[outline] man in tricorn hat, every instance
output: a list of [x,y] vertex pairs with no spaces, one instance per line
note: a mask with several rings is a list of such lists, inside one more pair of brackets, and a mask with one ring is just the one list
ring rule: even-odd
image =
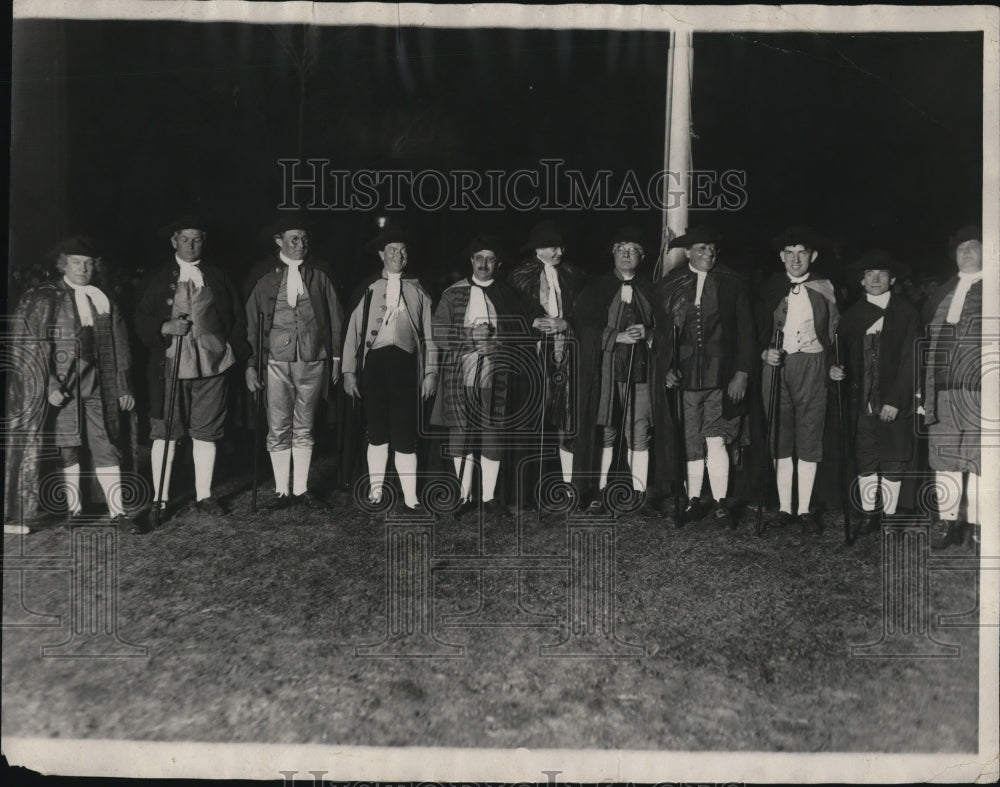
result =
[[533,321],[533,329],[540,335],[539,356],[545,374],[542,393],[545,418],[542,429],[554,429],[558,436],[560,465],[564,482],[569,483],[573,480],[573,457],[572,436],[576,429],[575,402],[578,380],[573,352],[573,331],[571,326],[575,311],[575,301],[585,282],[583,274],[563,259],[565,244],[562,234],[551,221],[545,220],[534,226],[522,250],[533,254],[510,273],[510,283],[529,299],[539,303],[545,314]]
[[417,279],[403,275],[408,261],[408,235],[397,226],[386,226],[365,248],[378,255],[383,265],[380,274],[362,287],[353,303],[343,353],[344,389],[349,396],[362,399],[367,425],[367,459],[370,483],[369,501],[374,504],[381,503],[389,449],[394,452],[394,463],[403,492],[403,508],[410,513],[426,514],[417,496],[417,432],[420,401],[430,399],[436,393],[438,370],[433,336],[431,298]]
[[81,466],[83,449],[87,449],[104,494],[112,522],[125,529],[132,525],[123,508],[119,447],[120,411],[132,411],[134,403],[130,379],[130,355],[126,327],[116,304],[93,281],[99,256],[94,240],[87,236],[74,236],[63,240],[49,253],[61,278],[32,287],[22,297],[13,316],[15,336],[10,346],[16,362],[10,365],[8,397],[8,434],[27,438],[7,448],[5,531],[26,533],[40,514],[39,503],[39,456],[43,440],[50,436],[59,450],[69,525],[82,521]]
[[[644,241],[641,231],[633,226],[625,226],[614,232],[610,244],[614,268],[606,275],[591,281],[578,296],[574,323],[580,349],[579,374],[586,383],[580,387],[579,434],[576,443],[576,469],[591,472],[599,465],[598,494],[590,503],[587,512],[598,515],[609,513],[609,506],[603,495],[614,458],[615,445],[621,443],[621,451],[628,450],[627,463],[622,455],[619,464],[630,468],[633,497],[638,498],[645,493],[648,479],[649,451],[652,414],[650,387],[650,348],[653,326],[653,286],[647,279],[637,276],[638,269],[644,259]],[[601,451],[595,452],[595,437]],[[594,453],[599,453],[599,462],[595,462]]]
[[[904,297],[892,293],[892,284],[906,272],[903,266],[884,250],[870,250],[849,268],[849,273],[862,284],[864,296],[845,311],[838,328],[845,367],[830,367],[832,379],[849,379],[848,435],[853,441],[853,453],[857,467],[860,501],[867,518],[865,533],[878,532],[883,518],[895,516],[904,474],[914,468],[915,452],[912,418],[915,404],[914,359],[920,334],[919,314]],[[876,501],[881,495],[882,517],[876,512]]]
[[[275,495],[269,507],[279,509],[295,504],[318,509],[327,507],[323,501],[308,491],[308,477],[314,442],[313,430],[319,399],[328,399],[340,377],[341,357],[342,308],[333,283],[333,275],[326,263],[310,254],[309,221],[302,215],[282,212],[270,229],[276,251],[253,267],[245,290],[250,293],[246,302],[247,337],[252,351],[244,372],[249,391],[266,391],[268,433],[266,441],[275,481]],[[265,379],[258,379],[257,367],[260,353],[265,361]],[[264,346],[257,347],[260,319],[263,318]]]
[[486,515],[505,515],[495,497],[509,410],[508,393],[512,376],[517,375],[523,363],[519,353],[531,338],[531,322],[543,312],[536,301],[530,301],[508,283],[494,277],[501,264],[501,244],[495,236],[478,234],[465,248],[471,262],[471,276],[457,282],[445,290],[435,312],[433,323],[434,340],[439,352],[440,382],[431,423],[450,428],[449,447],[461,489],[462,505],[455,514],[460,517],[474,509],[471,490],[476,442],[480,449],[483,511]]
[[[829,280],[816,276],[812,269],[824,241],[816,232],[802,225],[789,227],[773,240],[784,270],[764,283],[756,301],[759,344],[764,365],[762,380],[764,399],[767,403],[773,374],[780,375],[779,402],[772,416],[768,441],[774,456],[780,509],[775,524],[781,526],[793,521],[792,505],[793,479],[797,474],[798,517],[803,533],[820,534],[823,528],[822,519],[809,510],[818,463],[823,460],[823,438],[826,412],[829,371],[835,359],[834,344],[839,317],[834,289]],[[773,338],[778,330],[782,331],[782,345],[773,348]],[[773,436],[777,429],[777,449]]]
[[[932,532],[932,549],[942,549],[964,542],[971,528],[973,544],[978,546],[980,533],[979,482],[982,472],[981,440],[982,312],[983,293],[982,234],[980,227],[971,225],[963,228],[950,238],[949,252],[957,267],[957,275],[937,288],[924,306],[923,316],[930,338],[929,351],[921,356],[929,360],[922,376],[921,404],[929,438],[929,464],[936,474],[936,489],[939,515]],[[967,514],[965,523],[958,519],[964,485],[967,499]]]
[[[736,522],[735,502],[729,497],[730,455],[727,449],[744,437],[743,418],[747,412],[747,385],[756,355],[752,324],[753,316],[747,283],[734,270],[717,262],[719,237],[710,227],[698,227],[673,240],[670,248],[683,248],[688,264],[676,267],[656,286],[657,324],[657,364],[667,388],[681,390],[683,436],[675,426],[675,439],[683,439],[685,448],[688,505],[684,515],[687,521],[699,521],[708,513],[700,500],[706,468],[710,483],[715,521],[735,528]],[[680,359],[673,358],[673,328],[678,329]]]
[[[149,373],[154,500],[166,511],[175,446],[181,437],[191,436],[195,478],[195,510],[204,515],[222,515],[226,513],[212,491],[217,442],[224,437],[228,392],[227,371],[249,354],[242,301],[233,282],[223,270],[204,261],[201,253],[206,239],[206,224],[199,216],[184,215],[161,230],[169,239],[175,255],[170,263],[152,272],[141,286],[135,321],[138,335],[150,352]],[[173,397],[171,433],[166,435],[166,417],[171,411],[168,398]],[[159,481],[165,463],[166,470],[162,490]]]

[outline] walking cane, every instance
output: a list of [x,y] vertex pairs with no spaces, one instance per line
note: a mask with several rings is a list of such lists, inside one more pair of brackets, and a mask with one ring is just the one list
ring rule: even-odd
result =
[[536,523],[540,523],[542,506],[542,486],[544,467],[544,446],[548,384],[548,351],[547,344],[549,335],[543,335],[541,342],[542,360],[542,383],[541,390],[542,394],[541,409],[539,464],[539,478],[537,496]]
[[[355,479],[360,473],[360,468],[363,463],[362,457],[365,434],[365,421],[363,403],[359,402],[358,398],[350,397],[354,419],[355,431],[356,449],[351,452],[347,475],[344,479],[346,487],[353,485]],[[365,353],[365,340],[373,295],[373,290],[370,286],[366,291],[362,310],[361,329],[355,356],[355,362],[356,376],[359,395],[361,391]]]
[[[161,507],[165,492],[164,487],[169,451],[170,438],[172,427],[181,354],[181,346],[183,337],[178,335],[174,337],[173,345],[174,353],[172,383],[168,400],[165,424],[165,430],[164,447],[159,475],[158,493],[155,500],[152,514],[150,519],[152,528],[156,528],[160,525]],[[189,317],[187,313],[179,313],[176,319],[185,320]]]
[[[763,513],[767,480],[768,443],[772,438],[776,447],[777,443],[777,435],[779,424],[775,424],[773,439],[770,431],[778,396],[779,388],[780,366],[774,366],[772,372],[765,424],[765,436],[762,442],[761,479],[759,486],[758,507],[755,526],[755,535],[762,536],[764,531]],[[772,349],[780,349],[783,344],[783,331],[779,328],[775,332]],[[776,449],[772,452],[776,453]]]
[[473,428],[478,429],[479,419],[475,417],[475,427],[471,416],[471,412],[478,412],[479,405],[480,377],[484,356],[478,353],[473,384],[473,401],[463,443],[462,452],[458,476],[459,490],[460,496],[463,489],[464,474],[468,455],[471,450]]
[[[673,392],[673,403],[675,428],[674,441],[674,452],[676,481],[677,487],[674,497],[674,523],[675,529],[681,527],[682,521],[681,495],[682,475],[684,465],[683,454],[683,410],[681,389],[679,384]],[[679,375],[680,371],[680,327],[675,323],[672,330],[672,370]]]
[[623,405],[623,411],[621,425],[618,436],[619,444],[618,448],[619,452],[618,461],[618,472],[621,473],[624,464],[626,463],[624,458],[627,444],[625,438],[625,431],[629,413],[629,406],[631,402],[632,372],[636,346],[635,342],[630,347],[628,366],[625,389],[625,395]]
[[[837,407],[839,446],[838,461],[841,484],[841,498],[844,521],[845,544],[852,545],[854,541],[850,519],[849,496],[847,489],[847,464],[846,459],[847,439],[844,415],[843,395],[841,381],[837,381]],[[839,336],[836,336],[834,341],[835,351],[835,362],[838,367],[841,365]]]
[[[251,513],[256,514],[258,497],[258,477],[259,461],[258,438],[263,406],[263,389],[254,391],[255,411],[254,422],[252,431],[253,435],[252,447],[253,455],[253,467],[252,490]],[[259,383],[263,385],[263,353],[264,331],[264,313],[259,311],[258,316],[257,367],[257,378]]]

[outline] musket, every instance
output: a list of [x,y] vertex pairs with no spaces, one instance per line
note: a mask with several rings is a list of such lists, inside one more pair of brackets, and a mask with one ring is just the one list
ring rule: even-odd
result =
[[[367,328],[374,290],[370,287],[366,291],[362,311],[362,315],[360,337],[355,355],[355,370],[359,396],[361,392],[366,343]],[[355,436],[357,444],[356,449],[352,454],[352,460],[349,475],[346,479],[347,484],[352,484],[357,474],[363,451],[365,423],[363,406],[356,397],[351,397],[353,413],[357,432]]]

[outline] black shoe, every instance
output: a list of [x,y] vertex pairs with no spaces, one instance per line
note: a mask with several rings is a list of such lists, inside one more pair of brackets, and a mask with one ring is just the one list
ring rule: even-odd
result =
[[785,527],[789,525],[795,520],[791,513],[783,511],[779,511],[776,517],[772,520],[771,525],[778,527]]
[[261,507],[265,510],[270,511],[275,511],[288,509],[292,504],[292,497],[288,494],[281,494],[275,493],[265,501]]
[[873,512],[868,514],[864,527],[861,531],[863,535],[870,535],[880,532],[882,528],[882,518],[880,514],[876,512]]
[[225,516],[227,513],[221,504],[214,497],[210,497],[196,501],[193,508],[200,514],[208,516]]
[[504,519],[508,517],[508,511],[495,499],[483,502],[483,508],[485,516],[493,517],[499,519]]
[[291,504],[297,507],[307,508],[318,511],[330,510],[326,502],[307,491],[299,495],[291,495]]
[[717,503],[715,507],[714,516],[716,524],[732,529],[736,529],[737,525],[734,508],[735,508],[733,501],[726,498],[721,498]]
[[931,549],[936,550],[945,549],[952,545],[962,545],[965,540],[967,529],[964,523],[958,521],[938,520],[932,524],[931,533]]
[[471,500],[464,500],[462,503],[454,513],[454,518],[457,520],[461,519],[469,514],[478,512],[478,507],[477,503]]
[[611,514],[611,512],[606,504],[602,494],[599,493],[597,497],[589,503],[585,511],[588,516],[605,517]]
[[810,512],[799,515],[799,521],[801,529],[802,535],[821,535],[824,529],[822,518],[818,515]]
[[116,527],[117,530],[121,533],[132,532],[135,527],[135,522],[124,513],[122,513],[117,515],[110,517],[110,524]]
[[81,510],[76,512],[68,512],[60,526],[68,528],[84,524],[89,520],[86,518]]
[[684,523],[697,523],[703,520],[707,512],[707,506],[702,502],[700,498],[690,499],[687,507],[681,516]]

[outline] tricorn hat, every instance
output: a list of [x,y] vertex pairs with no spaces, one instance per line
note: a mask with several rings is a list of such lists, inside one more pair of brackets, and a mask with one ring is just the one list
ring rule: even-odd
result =
[[49,251],[48,255],[51,259],[56,260],[63,255],[73,255],[94,258],[99,257],[100,253],[96,242],[92,237],[83,235],[75,235],[63,239],[58,243]]
[[490,250],[494,252],[499,260],[502,256],[502,244],[497,236],[490,234],[478,234],[463,248],[464,255],[473,256],[477,251]]
[[827,240],[809,227],[804,225],[791,225],[783,231],[772,240],[772,245],[776,250],[781,251],[790,246],[801,245],[815,251],[828,245]]
[[377,253],[383,251],[386,245],[393,243],[410,243],[410,237],[403,228],[395,225],[389,225],[382,228],[376,236],[365,244],[365,249],[373,253]]
[[873,249],[866,252],[857,260],[847,266],[847,273],[852,276],[863,276],[866,270],[888,270],[893,278],[903,278],[909,274],[910,270],[909,266],[895,259],[888,251],[880,249]]
[[268,235],[277,235],[292,230],[298,230],[311,231],[313,228],[313,223],[309,217],[304,213],[300,211],[279,211],[275,219],[266,229]]
[[201,215],[188,213],[177,217],[169,223],[160,228],[159,234],[164,237],[170,237],[180,231],[187,229],[198,230],[203,232],[207,232],[207,224]]
[[977,225],[969,225],[960,229],[953,235],[949,239],[949,255],[954,259],[958,245],[971,240],[977,240],[982,242],[982,234],[981,227]]
[[611,238],[611,246],[620,243],[633,243],[645,249],[646,245],[642,231],[634,225],[625,225],[617,229]]
[[673,239],[669,244],[668,249],[681,248],[687,249],[696,244],[701,243],[717,243],[722,238],[714,229],[707,225],[704,225],[687,231],[686,233]]
[[531,250],[542,248],[561,247],[565,245],[563,236],[561,232],[551,220],[543,220],[534,226],[530,232],[527,242],[521,247],[522,251]]

